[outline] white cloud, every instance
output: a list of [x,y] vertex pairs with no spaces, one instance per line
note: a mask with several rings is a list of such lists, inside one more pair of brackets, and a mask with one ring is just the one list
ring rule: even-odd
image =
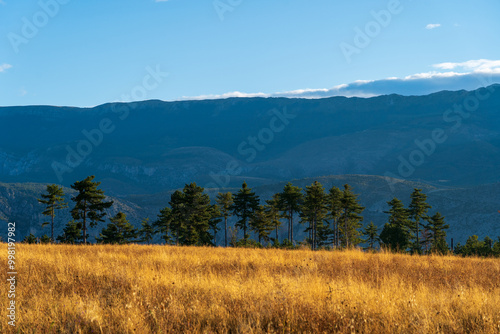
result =
[[493,60],[479,59],[459,63],[451,62],[440,63],[432,65],[436,70],[428,72],[418,73],[402,77],[392,77],[376,80],[357,80],[349,84],[342,84],[330,88],[302,89],[273,93],[247,93],[236,91],[223,94],[204,95],[195,97],[183,97],[179,100],[221,99],[235,97],[273,97],[304,98],[308,99],[325,98],[336,96],[355,97],[369,97],[392,94],[409,95],[424,95],[443,90],[472,90],[500,82],[500,60]]
[[447,70],[460,70],[477,73],[500,73],[500,60],[478,59],[480,60],[471,60],[464,62],[459,63],[449,62],[442,63],[433,65],[433,67],[440,69]]
[[435,24],[426,24],[428,25],[424,28],[428,29],[428,30],[437,28],[441,26],[441,24],[437,23]]
[[270,97],[271,95],[272,94],[258,93],[245,93],[237,91],[233,92],[230,92],[222,94],[213,94],[203,95],[192,97],[184,96],[179,100],[197,100],[214,99],[218,99],[233,98],[238,97],[236,98],[255,97]]
[[5,64],[0,65],[0,72],[3,72],[8,69],[12,68],[12,65],[4,63]]

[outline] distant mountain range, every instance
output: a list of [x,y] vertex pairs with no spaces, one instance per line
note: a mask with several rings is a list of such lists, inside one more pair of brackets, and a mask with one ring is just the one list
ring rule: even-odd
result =
[[238,188],[244,179],[265,197],[268,192],[278,191],[288,179],[304,186],[318,178],[324,178],[325,186],[347,182],[352,183],[367,208],[366,218],[382,225],[384,218],[385,202],[396,196],[407,200],[413,186],[423,187],[429,194],[431,204],[448,217],[458,240],[471,233],[500,235],[499,165],[500,161],[500,84],[473,91],[444,91],[424,96],[389,95],[370,98],[353,98],[335,97],[322,99],[252,98],[173,102],[151,101],[107,104],[92,108],[77,108],[44,106],[0,107],[0,181],[0,219],[23,221],[23,233],[38,231],[41,220],[36,198],[43,189],[42,183],[58,183],[67,187],[89,175],[95,175],[108,194],[118,199],[122,209],[138,222],[143,215],[153,218],[159,208],[167,204],[170,192],[190,182],[196,182],[213,193],[224,188]]

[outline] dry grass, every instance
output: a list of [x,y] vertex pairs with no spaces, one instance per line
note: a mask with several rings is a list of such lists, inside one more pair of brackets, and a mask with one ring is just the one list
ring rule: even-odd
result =
[[[193,248],[162,246],[95,246],[17,245],[18,296],[18,322],[16,333],[210,333],[308,332],[313,333],[500,333],[500,260],[489,259],[428,256],[416,257],[380,253],[366,254],[358,251],[326,252],[245,249]],[[3,243],[1,280],[6,280],[6,245]],[[7,321],[4,315],[0,325],[0,332],[8,334]],[[7,306],[7,297],[1,297],[0,307],[5,310]],[[6,296],[7,284],[1,284],[0,295]]]

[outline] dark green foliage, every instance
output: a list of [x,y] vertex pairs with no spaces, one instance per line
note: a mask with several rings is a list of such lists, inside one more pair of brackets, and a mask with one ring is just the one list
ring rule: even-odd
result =
[[364,228],[363,233],[366,237],[366,241],[368,244],[367,250],[374,250],[375,248],[375,243],[379,241],[378,233],[378,229],[373,222],[369,222],[371,223]]
[[409,211],[404,206],[402,202],[396,198],[394,198],[387,203],[390,207],[389,211],[385,211],[385,213],[389,214],[388,223],[386,223],[380,235],[380,239],[386,248],[388,248],[394,251],[406,251],[410,245],[409,242],[410,235],[409,228],[410,223],[409,218]]
[[75,244],[79,243],[82,239],[83,238],[82,231],[81,227],[82,227],[81,223],[73,220],[73,221],[68,222],[63,230],[63,234],[57,237],[57,240],[61,242],[62,243]]
[[[51,217],[51,240],[54,241],[54,220],[56,211],[68,207],[64,199],[65,194],[62,187],[53,184],[51,185],[47,185],[46,194],[41,195],[42,199],[38,199],[38,203],[45,204],[45,208],[42,214]],[[43,222],[42,227],[48,224],[48,222]]]
[[74,220],[81,220],[83,232],[83,244],[87,243],[87,220],[90,222],[88,226],[92,227],[96,226],[98,222],[103,222],[106,214],[105,210],[111,207],[114,201],[104,202],[106,197],[103,190],[97,188],[100,184],[100,182],[93,182],[95,176],[90,176],[83,180],[76,182],[70,187],[79,193],[71,199],[75,202],[75,207],[70,211]]
[[497,240],[494,244],[492,248],[493,255],[497,257],[500,257],[500,238],[499,236]]
[[195,245],[199,246],[212,244],[212,237],[209,232],[213,209],[210,204],[210,199],[208,195],[203,193],[204,189],[196,185],[195,182],[185,186],[182,192],[175,192],[172,196],[170,204],[172,208],[172,217],[173,231],[175,231],[175,236],[179,243],[183,245]]
[[31,244],[35,244],[37,243],[37,239],[34,235],[30,233],[29,235],[24,238],[22,242],[24,243]]
[[362,242],[360,237],[361,233],[359,230],[362,227],[361,222],[363,218],[361,214],[365,208],[358,203],[357,195],[352,192],[351,187],[347,184],[345,184],[341,201],[341,206],[342,212],[340,218],[341,223],[340,227],[341,237],[341,241],[344,246],[348,248],[356,245]]
[[273,222],[267,214],[263,206],[259,206],[255,212],[254,217],[250,221],[250,228],[253,232],[257,234],[259,244],[262,244],[263,239],[266,243],[269,239],[269,234],[274,228]]
[[179,245],[195,245],[199,246],[212,244],[212,236],[209,231],[211,221],[214,217],[214,207],[210,205],[210,199],[208,195],[203,193],[204,189],[196,185],[195,182],[185,186],[182,191],[178,190],[173,193],[169,202],[170,208],[167,207],[161,210],[157,221],[153,224],[155,231],[161,233],[163,238],[167,244],[173,242]]
[[222,221],[221,216],[222,214],[220,209],[218,205],[217,206],[216,204],[211,206],[211,217],[209,221],[209,225],[212,232],[213,241],[213,245],[217,247],[216,240],[216,236],[218,231],[220,231],[219,223]]
[[408,238],[408,234],[404,232],[401,228],[397,227],[397,226],[386,223],[383,228],[380,234],[380,239],[384,247],[392,251],[397,252],[406,252],[406,246],[402,246],[409,244]]
[[[396,251],[426,252],[444,254],[450,252],[446,240],[446,230],[450,227],[439,212],[429,218],[428,212],[431,206],[426,203],[427,197],[420,189],[414,189],[408,209],[396,197],[389,202],[388,221],[384,226],[379,236],[377,227],[372,222],[362,229],[361,221],[364,208],[359,204],[357,195],[353,193],[350,186],[346,184],[342,190],[334,186],[327,193],[318,181],[307,187],[304,195],[301,188],[293,186],[290,182],[285,185],[283,192],[275,194],[262,207],[259,203],[259,197],[244,183],[234,198],[230,192],[218,194],[214,205],[210,205],[210,199],[203,189],[192,183],[172,193],[168,207],[161,210],[157,220],[152,224],[145,218],[141,223],[141,228],[137,231],[127,220],[125,214],[118,213],[96,239],[101,243],[125,244],[133,241],[151,243],[157,232],[167,244],[173,243],[181,245],[216,245],[220,224],[224,218],[224,245],[228,245],[228,231],[232,246],[251,247],[275,247],[293,249],[310,245],[313,250],[320,248],[326,249],[356,246],[362,242],[368,243],[366,250],[374,250],[377,242],[382,246]],[[74,183],[71,187],[79,193],[72,198],[76,205],[71,211],[74,220],[67,223],[62,234],[56,239],[63,243],[87,243],[87,222],[91,228],[104,220],[107,210],[114,202],[106,202],[103,190],[98,189],[100,182],[94,182],[94,175],[85,179]],[[486,236],[482,241],[476,236],[470,236],[465,245],[457,244],[454,253],[466,256],[500,256],[500,236],[496,242]],[[53,237],[55,211],[66,207],[63,188],[56,185],[49,185],[39,202],[46,205],[43,214],[52,218],[50,222],[43,225],[51,224]],[[296,246],[293,240],[293,215],[300,213],[301,223],[309,223],[305,231],[310,235]],[[45,235],[38,239],[32,233],[22,241],[29,243],[50,243],[53,239]],[[279,232],[282,217],[288,219],[288,237],[280,243]],[[234,227],[228,227],[228,219],[233,213],[238,219]],[[244,238],[238,241],[238,229],[243,230]],[[249,230],[254,233],[258,240],[250,240]],[[363,234],[367,239],[360,239]]]
[[327,243],[330,232],[328,227],[324,222],[328,214],[327,203],[327,197],[323,186],[316,180],[312,185],[306,187],[306,194],[304,197],[303,204],[301,207],[301,222],[310,224],[305,231],[309,233],[309,240],[312,250],[315,250],[317,247]]
[[285,249],[292,249],[297,248],[290,240],[286,239],[280,244],[280,248]]
[[52,239],[45,234],[40,238],[40,243],[44,244],[48,244],[52,242]]
[[262,244],[252,239],[242,239],[240,240],[235,242],[233,246],[235,247],[248,248],[263,248]]
[[259,208],[259,197],[247,186],[246,182],[243,182],[242,187],[234,197],[234,203],[232,207],[233,214],[239,218],[235,226],[243,230],[245,240],[249,239],[249,235],[247,233],[248,226],[250,221],[255,219],[255,217]]
[[280,218],[282,218],[280,207],[280,193],[274,194],[270,200],[266,200],[266,204],[264,208],[265,212],[267,216],[270,221],[271,226],[275,228],[275,233],[274,244],[279,246],[279,236],[278,231],[281,224]]
[[343,194],[341,190],[337,187],[333,186],[329,191],[326,204],[328,211],[327,219],[329,220],[329,223],[332,234],[332,244],[334,248],[340,247],[340,229],[339,227],[340,223],[340,219],[342,212],[342,201]]
[[177,245],[183,242],[181,239],[184,233],[185,226],[187,221],[187,211],[185,207],[185,197],[183,192],[177,189],[171,196],[169,204],[171,208],[169,216],[169,229],[171,233],[172,237]]
[[222,217],[223,215],[224,221],[224,237],[225,247],[229,246],[228,245],[228,219],[231,215],[231,210],[233,203],[234,205],[233,197],[231,192],[223,193],[219,192],[216,198],[216,203],[218,204]]
[[146,218],[142,220],[141,225],[141,229],[138,230],[138,236],[140,237],[139,242],[145,242],[149,245],[153,239],[155,232],[154,227],[150,224],[149,223],[149,218]]
[[497,242],[493,243],[492,239],[486,236],[483,241],[480,241],[477,235],[473,235],[468,238],[465,245],[458,244],[455,248],[455,253],[464,256],[481,256],[485,257],[489,256],[493,256],[500,257],[500,236]]
[[285,186],[282,193],[279,194],[279,207],[283,213],[283,217],[288,219],[288,235],[287,239],[293,244],[294,239],[293,232],[293,214],[300,212],[303,199],[302,189],[298,187],[294,186],[289,182]]
[[160,233],[162,238],[167,244],[171,241],[170,233],[172,214],[172,210],[167,207],[161,210],[160,211],[160,215],[159,213],[158,218],[153,224],[153,226],[155,233]]
[[428,221],[428,223],[425,227],[429,234],[430,252],[435,252],[443,254],[447,253],[450,250],[446,242],[446,231],[449,227],[449,225],[445,223],[444,218],[438,211],[436,214],[431,217]]
[[110,219],[111,223],[108,224],[106,228],[103,228],[101,234],[96,239],[98,243],[109,244],[127,244],[133,242],[137,235],[137,231],[130,222],[126,219],[126,215],[122,212],[118,212],[114,217]]
[[411,196],[411,202],[409,206],[409,213],[410,217],[409,226],[411,234],[410,237],[412,242],[411,247],[412,253],[416,253],[420,254],[422,250],[420,238],[421,238],[421,227],[425,227],[422,222],[429,219],[427,213],[431,206],[426,203],[427,195],[423,194],[421,189],[415,188]]

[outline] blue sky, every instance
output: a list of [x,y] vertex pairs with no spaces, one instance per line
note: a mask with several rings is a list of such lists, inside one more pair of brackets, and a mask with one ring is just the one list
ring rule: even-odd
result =
[[369,96],[386,93],[421,94],[442,89],[471,89],[486,83],[500,82],[499,0],[459,1],[442,0],[358,1],[308,0],[267,1],[257,0],[178,0],[158,1],[150,0],[96,1],[56,0],[24,1],[2,0],[0,6],[0,106],[38,104],[80,106],[94,106],[105,102],[149,99],[176,100],[190,98],[212,98],[232,96],[284,96],[319,97],[336,95]]

